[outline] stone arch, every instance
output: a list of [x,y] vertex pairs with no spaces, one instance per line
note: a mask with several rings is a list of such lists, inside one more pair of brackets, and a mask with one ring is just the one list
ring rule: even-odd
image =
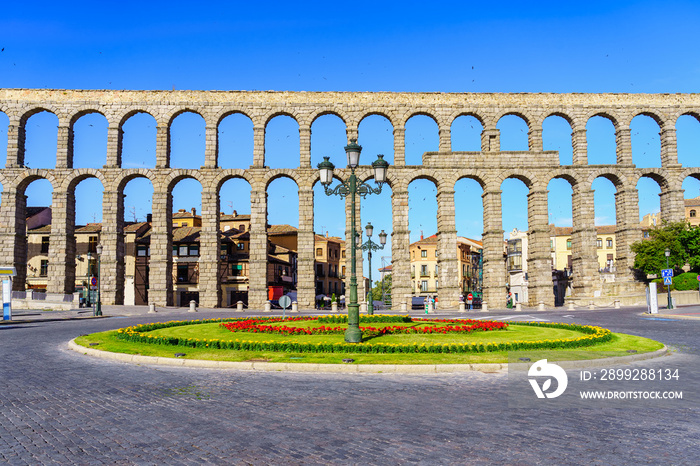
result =
[[205,109],[197,106],[187,106],[173,109],[166,113],[162,116],[162,120],[166,122],[169,130],[175,118],[185,113],[192,113],[196,114],[202,118],[206,123],[206,117],[207,113]]
[[[46,179],[51,185],[54,192],[60,185],[59,181],[54,176],[48,169],[34,169],[32,170],[26,170],[19,174],[14,180],[16,188],[18,194],[24,194],[25,191],[28,185],[37,180],[42,179]],[[7,185],[3,184],[7,190],[9,183]]]
[[222,121],[229,116],[239,114],[243,115],[248,118],[254,123],[252,112],[248,111],[244,106],[239,108],[228,108],[217,113],[218,114],[213,115],[213,119],[217,128],[218,128]]
[[624,119],[616,112],[609,109],[601,110],[603,109],[594,109],[583,114],[583,119],[587,124],[590,119],[594,117],[601,117],[609,120],[613,125],[616,131],[621,127],[621,122]]
[[540,123],[544,123],[547,118],[554,116],[562,118],[567,121],[573,130],[575,123],[576,119],[570,114],[568,110],[559,108],[560,109],[548,109],[542,114],[542,118]]
[[436,110],[423,107],[419,107],[417,108],[412,108],[399,117],[397,123],[401,126],[405,127],[406,123],[412,118],[416,116],[425,116],[433,120],[438,127],[439,128],[443,127],[445,123],[444,119],[440,115]]
[[641,115],[643,116],[647,116],[653,119],[658,125],[660,130],[663,130],[667,121],[668,121],[667,116],[661,112],[655,110],[643,109],[639,109],[636,111],[632,112],[630,116],[631,116],[630,121],[636,117]]
[[[266,191],[271,183],[277,179],[282,178],[290,178],[299,188],[300,182],[294,169],[273,169],[268,171],[261,179],[263,185]],[[335,173],[334,176],[335,179]]]
[[73,191],[78,184],[84,180],[90,178],[95,178],[99,180],[103,187],[107,187],[109,184],[104,177],[101,171],[96,169],[87,168],[85,169],[77,169],[73,170],[72,174],[66,177],[61,184],[61,190],[66,191]]
[[645,168],[634,172],[632,176],[629,177],[629,183],[636,185],[640,179],[644,177],[649,178],[655,181],[663,191],[670,187],[667,177],[668,175],[664,169],[656,168]]
[[141,113],[146,114],[154,118],[155,121],[158,122],[158,118],[148,109],[144,106],[145,107],[138,107],[129,109],[128,111],[124,113],[119,117],[118,124],[120,131],[122,130],[124,124],[132,117],[136,115]]
[[203,189],[205,189],[219,193],[223,185],[228,181],[234,179],[241,179],[247,182],[252,188],[253,184],[253,180],[249,172],[243,169],[227,169],[227,170],[220,172],[205,185],[203,185]]
[[284,109],[272,109],[262,116],[261,121],[264,122],[264,126],[266,130],[271,120],[277,117],[282,116],[286,116],[292,118],[299,126],[301,120],[300,115],[297,111]]
[[446,117],[446,120],[450,122],[450,127],[456,119],[462,116],[467,116],[475,118],[482,126],[483,129],[486,125],[486,118],[476,110],[459,110],[455,111]]
[[364,112],[360,114],[360,116],[357,121],[358,129],[363,120],[371,116],[378,115],[387,119],[392,127],[396,128],[397,126],[396,122],[398,117],[391,112],[386,111],[378,109],[370,110]]
[[348,127],[348,117],[342,112],[335,108],[323,108],[315,111],[309,115],[308,121],[308,125],[312,126],[317,119],[323,116],[328,115],[332,115],[336,116],[342,120],[344,124]]
[[[185,179],[194,179],[204,188],[205,183],[199,170],[191,169],[173,169],[168,176],[163,179],[159,184],[161,186],[165,186],[167,194],[172,195],[173,188],[181,181]],[[156,184],[154,182],[154,189],[156,188]]]
[[138,178],[145,178],[155,187],[157,176],[151,169],[132,169],[125,172],[113,180],[109,186],[109,190],[117,191],[122,194],[127,184],[131,181]]
[[493,119],[497,124],[503,117],[512,115],[520,118],[524,121],[528,128],[528,130],[533,130],[533,122],[535,121],[535,117],[532,113],[524,111],[517,109],[505,109],[501,111],[494,114]]

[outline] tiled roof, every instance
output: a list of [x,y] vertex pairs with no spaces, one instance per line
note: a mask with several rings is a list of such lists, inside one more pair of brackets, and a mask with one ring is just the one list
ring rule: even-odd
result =
[[193,216],[191,211],[184,211],[180,210],[180,211],[173,213],[172,218],[201,218],[201,216],[196,214],[194,215]]
[[29,230],[29,233],[50,233],[51,231],[51,225],[45,225],[40,227],[39,227]]
[[345,242],[346,241],[338,237],[332,236],[327,237],[322,235],[315,234],[315,241],[322,241],[344,244]]
[[97,233],[101,232],[101,223],[88,223],[87,225],[83,226],[76,226],[75,231],[75,233]]
[[684,202],[685,206],[688,207],[693,207],[700,206],[700,196],[695,198],[689,199],[685,199]]
[[417,245],[428,245],[437,244],[437,235],[435,234],[420,240],[410,244],[412,245],[410,246]]
[[201,227],[179,227],[177,228],[173,228],[173,242],[199,242],[200,238]]
[[272,225],[268,226],[267,233],[270,234],[284,234],[297,233],[298,229],[290,225],[283,224],[281,225]]
[[147,225],[151,225],[147,222],[138,222],[136,223],[132,223],[125,225],[123,229],[124,233],[133,233],[137,232],[143,227]]
[[220,215],[220,221],[249,221],[251,217],[249,214],[243,215],[237,215],[223,214],[225,215]]

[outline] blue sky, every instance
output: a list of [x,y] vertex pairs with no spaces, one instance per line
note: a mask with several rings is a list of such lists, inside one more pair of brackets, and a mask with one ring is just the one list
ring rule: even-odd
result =
[[[485,2],[354,2],[350,4],[325,2],[205,2],[121,2],[117,8],[110,2],[73,2],[69,5],[38,1],[29,7],[16,1],[3,5],[0,20],[0,88],[148,89],[463,92],[698,92],[700,77],[696,32],[700,19],[700,5],[696,2],[499,2],[497,7]],[[413,240],[436,232],[435,188],[425,181],[410,185],[410,227]],[[480,189],[466,180],[456,186],[457,228],[460,235],[479,238],[482,230]],[[103,156],[106,125],[96,116],[83,119],[76,131],[76,166],[89,166]],[[220,129],[221,149],[227,164],[245,166],[252,151],[252,132],[245,121],[230,120]],[[331,117],[317,121],[312,142],[312,164],[329,154],[338,166],[343,164],[344,127]],[[55,148],[55,123],[49,114],[30,118],[28,156],[38,166],[53,163]],[[273,119],[267,132],[268,165],[283,166],[298,145],[297,125],[290,119]],[[130,123],[124,149],[132,166],[153,164],[155,127],[146,117]],[[379,152],[393,160],[391,126],[374,116],[359,127],[364,163],[371,163]],[[203,122],[194,115],[182,115],[173,144],[173,159],[184,166],[192,153],[203,153]],[[658,128],[644,117],[633,120],[632,138],[635,163],[641,166],[659,165]],[[518,181],[510,180],[503,184],[503,230],[527,229],[526,188]],[[269,222],[298,225],[298,212],[288,207],[298,200],[294,183],[279,179],[269,189]],[[421,153],[438,148],[435,124],[418,117],[407,124],[406,160],[420,160]],[[345,226],[342,200],[324,197],[317,186],[315,230],[341,236]],[[614,139],[605,120],[588,122],[590,163],[614,163]],[[700,124],[690,118],[678,122],[679,157],[684,165],[699,165]],[[570,128],[554,117],[544,123],[544,149],[559,150],[561,162],[571,163]],[[78,187],[77,224],[100,220],[99,183],[87,180]],[[571,225],[571,188],[555,179],[550,186],[550,221],[563,226]],[[390,189],[363,205],[363,225],[369,219],[378,230],[392,231]],[[143,218],[150,209],[148,184],[134,182],[127,187],[126,218]],[[614,224],[614,187],[604,179],[595,182],[597,223]],[[249,188],[244,183],[230,182],[223,188],[221,210],[249,213]],[[522,121],[505,117],[500,123],[503,150],[526,148]],[[478,129],[467,119],[453,126],[454,150],[478,150]],[[197,182],[183,182],[174,193],[174,208],[202,207]],[[639,183],[640,213],[658,211],[658,185],[644,179]],[[49,203],[50,189],[37,182],[28,189],[30,205]],[[0,114],[0,159],[5,159],[7,118]],[[686,197],[700,196],[700,182],[685,180]]]

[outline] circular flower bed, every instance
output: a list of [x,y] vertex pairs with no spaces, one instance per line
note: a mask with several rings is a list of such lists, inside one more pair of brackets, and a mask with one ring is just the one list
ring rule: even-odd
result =
[[[285,319],[265,317],[187,321],[173,321],[164,323],[144,324],[117,330],[117,338],[132,342],[202,348],[239,350],[324,353],[481,353],[486,352],[543,349],[568,349],[594,345],[612,340],[611,330],[598,327],[572,324],[531,322],[520,322],[512,325],[523,325],[565,329],[580,332],[582,336],[574,338],[531,341],[514,341],[486,343],[411,343],[405,344],[373,342],[352,343],[338,342],[302,342],[293,340],[295,335],[307,335],[306,330],[310,330],[314,334],[334,334],[344,332],[345,328],[318,326],[306,329],[285,325],[269,325],[283,322],[288,323],[312,320],[322,323],[338,324],[347,322],[347,316],[326,316],[322,317],[302,317]],[[363,327],[365,336],[373,336],[372,331],[381,332],[386,328],[386,332],[375,335],[410,333],[426,334],[467,333],[478,331],[505,330],[509,325],[502,322],[457,320],[415,319],[405,316],[375,316],[361,316],[360,323],[413,323],[440,324],[427,326],[425,331],[421,328],[414,330],[410,327]],[[268,341],[237,339],[206,339],[153,335],[147,333],[164,328],[206,323],[219,323],[235,333],[273,333],[289,335],[291,339],[282,341]]]
[[[341,323],[342,319],[311,317],[302,317],[289,319],[277,318],[264,318],[254,317],[238,321],[219,324],[232,332],[270,333],[286,335],[339,335],[344,333],[347,328],[338,326],[330,327],[323,325],[315,327],[297,327],[285,325],[269,325],[281,322],[316,321],[322,323],[328,323],[334,321]],[[469,333],[477,331],[485,331],[506,329],[508,325],[503,322],[468,320],[424,320],[418,319],[414,320],[409,317],[399,316],[403,318],[402,323],[419,322],[444,323],[449,324],[440,326],[433,325],[416,327],[396,326],[378,328],[365,326],[360,328],[364,336],[377,336],[395,334],[428,334]],[[386,323],[388,320],[361,319],[361,323],[372,322],[379,322]]]

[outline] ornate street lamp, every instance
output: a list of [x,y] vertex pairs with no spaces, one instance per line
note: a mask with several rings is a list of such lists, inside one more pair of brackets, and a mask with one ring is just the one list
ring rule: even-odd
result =
[[380,244],[374,243],[371,239],[373,232],[373,227],[369,221],[365,228],[368,239],[364,244],[358,245],[358,249],[368,251],[369,275],[369,281],[370,283],[368,297],[368,306],[367,311],[369,315],[373,315],[373,304],[372,281],[372,266],[371,262],[372,258],[372,251],[380,250],[383,249],[386,243],[387,234],[386,234],[383,229],[379,235]]
[[96,247],[96,251],[98,260],[97,287],[97,302],[94,314],[96,316],[102,316],[101,305],[101,297],[100,293],[101,285],[101,256],[103,249],[102,245],[98,244]]
[[[670,290],[671,285],[667,285],[667,309],[673,309],[673,307],[671,295]],[[669,267],[669,259],[671,252],[669,248],[666,248],[664,252],[666,258],[667,268],[668,269]]]
[[[389,164],[383,159],[383,155],[378,155],[378,159],[371,164],[374,170],[374,179],[377,185],[376,189],[364,182],[358,180],[355,174],[355,169],[359,164],[359,160],[362,148],[354,138],[345,148],[348,162],[348,167],[352,170],[349,179],[331,190],[330,185],[333,180],[334,165],[329,161],[329,157],[325,157],[318,167],[320,174],[320,180],[327,196],[337,195],[343,198],[350,195],[351,203],[351,227],[350,242],[356,237],[355,221],[355,195],[359,194],[362,198],[370,194],[381,194],[382,185],[386,181]],[[362,334],[359,328],[359,306],[357,296],[356,257],[356,247],[351,242],[351,265],[350,292],[348,308],[348,328],[345,333],[345,341],[352,343],[362,342]]]

